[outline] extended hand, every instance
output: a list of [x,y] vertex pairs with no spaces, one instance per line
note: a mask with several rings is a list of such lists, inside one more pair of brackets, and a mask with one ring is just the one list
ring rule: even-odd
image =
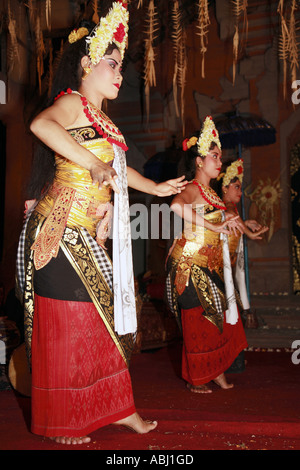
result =
[[188,183],[189,182],[185,180],[185,176],[184,175],[178,178],[172,179],[171,179],[161,183],[158,183],[155,188],[155,193],[157,196],[164,197],[181,193],[181,191],[185,189],[185,187]]
[[237,234],[236,230],[241,231],[239,232],[243,233],[242,229],[239,223],[239,215],[235,216],[229,215],[228,219],[221,223],[213,224],[213,231],[220,233],[229,234],[231,234],[233,231],[236,236]]
[[258,230],[262,229],[262,227],[257,221],[253,220],[247,220],[244,222],[247,227],[254,232],[254,231],[258,231]]
[[266,226],[264,226],[259,230],[255,232],[252,232],[252,231],[248,234],[247,232],[247,236],[252,240],[262,239],[261,235],[270,229]]

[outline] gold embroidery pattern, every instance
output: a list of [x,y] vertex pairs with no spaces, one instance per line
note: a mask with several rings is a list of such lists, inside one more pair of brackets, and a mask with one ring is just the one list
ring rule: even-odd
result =
[[203,247],[199,250],[199,254],[207,257],[207,266],[208,268],[211,272],[218,269],[220,265],[223,261],[222,254],[222,249],[221,245],[217,245],[219,246],[209,247],[210,246]]
[[[48,192],[39,203],[36,209],[39,213],[47,217],[50,215],[56,200],[63,188],[70,188],[76,190],[68,216],[67,224],[72,227],[83,226],[88,230],[92,237],[96,237],[96,227],[101,218],[97,216],[97,209],[100,204],[104,204],[111,200],[112,187],[103,185],[100,189],[95,185],[92,184],[92,180],[89,171],[78,165],[58,155],[55,156],[56,166],[56,173],[54,182]],[[114,152],[112,146],[103,139],[95,139],[93,140],[85,140],[80,144],[89,150],[100,160],[110,165],[114,158]],[[91,133],[96,132],[92,129],[79,129],[74,130],[80,135],[90,131]]]
[[181,295],[184,291],[189,282],[191,269],[192,260],[191,258],[187,258],[179,261],[175,277],[174,284],[179,295]]
[[29,220],[26,232],[25,243],[25,258],[24,262],[25,268],[25,281],[23,301],[24,303],[24,329],[26,349],[29,362],[31,361],[31,345],[34,310],[34,286],[33,284],[34,272],[33,253],[31,249],[31,246],[37,235],[40,231],[45,218],[39,214],[34,212]]
[[[203,315],[217,327],[221,333],[223,329],[224,313],[226,309],[226,300],[223,291],[218,287],[214,281],[214,277],[217,276],[222,280],[223,272],[223,259],[222,246],[219,234],[199,226],[200,227],[193,226],[189,234],[195,234],[194,237],[187,237],[186,231],[182,234],[182,238],[177,240],[173,250],[170,255],[170,270],[172,305],[174,313],[180,325],[180,309],[178,303],[178,299],[190,282],[192,282],[196,292],[200,304],[204,310]],[[205,218],[215,223],[220,222],[221,218],[221,211],[214,211],[205,214]],[[210,280],[215,284],[221,306],[221,313],[216,304]],[[197,212],[202,211],[206,212],[209,206],[207,205],[194,208]]]
[[179,264],[174,259],[170,259],[170,264],[171,264],[169,273],[170,275],[170,283],[172,287],[171,290],[171,298],[172,308],[171,308],[174,314],[178,324],[181,330],[181,315],[180,310],[178,304],[178,292],[176,288],[174,287],[175,285],[175,280],[177,268],[177,264]]
[[69,213],[72,205],[76,190],[70,188],[62,187],[58,195],[53,207],[42,228],[31,248],[34,252],[34,264],[36,269],[40,269],[46,265],[50,261],[52,257],[56,257],[59,249],[60,240],[64,231]]
[[95,129],[91,127],[85,127],[83,128],[72,129],[68,130],[68,131],[73,138],[79,143],[83,143],[87,138],[91,139],[95,138],[96,134]]
[[92,300],[124,360],[128,364],[134,344],[133,335],[129,334],[120,336],[114,331],[114,315],[113,294],[105,281],[101,272],[90,252],[90,249],[79,228],[68,228],[67,235],[63,237],[61,246],[71,264],[78,274],[90,295]]
[[218,312],[213,301],[214,297],[210,283],[208,279],[208,275],[197,265],[193,265],[191,278],[195,288],[202,307],[204,309],[203,316],[216,326],[222,334],[223,329],[224,313],[226,309],[226,302],[225,297],[223,293],[220,289],[217,289],[222,306],[222,313]]
[[[114,319],[113,296],[111,291],[98,267],[89,247],[80,230],[66,227],[61,243],[61,247],[87,289],[93,302],[97,309],[109,332],[125,362],[128,364],[130,359],[134,344],[134,336],[130,334],[122,336],[117,335],[114,331]],[[31,347],[32,331],[34,311],[34,289],[33,280],[34,272],[33,253],[31,249],[32,244],[43,224],[45,217],[34,211],[28,223],[25,240],[25,274],[26,272],[24,299],[24,311],[25,339],[27,352],[29,360],[31,360]]]
[[78,238],[78,233],[76,232],[72,229],[68,227],[66,227],[63,237],[64,240],[72,245],[76,245]]
[[[190,265],[190,278],[194,286],[200,304],[204,310],[203,315],[216,326],[221,333],[223,330],[223,323],[224,317],[223,313],[226,309],[226,302],[224,294],[221,290],[217,288],[222,307],[222,313],[219,313],[214,302],[214,298],[208,274],[200,267],[194,264]],[[173,287],[171,292],[172,298],[172,309],[180,327],[181,325],[181,315],[178,300],[179,295],[177,288]],[[171,286],[175,286],[175,279],[178,268],[178,262],[174,260],[171,260],[170,276]]]

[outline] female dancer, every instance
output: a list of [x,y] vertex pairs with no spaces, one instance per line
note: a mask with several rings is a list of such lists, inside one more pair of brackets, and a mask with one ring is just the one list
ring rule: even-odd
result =
[[226,206],[228,212],[239,216],[239,223],[242,228],[243,226],[243,233],[249,238],[253,240],[262,239],[261,235],[267,231],[268,227],[263,227],[254,220],[249,220],[243,221],[239,215],[237,204],[240,202],[242,194],[242,185],[244,169],[243,168],[243,159],[239,159],[232,162],[226,162],[224,165],[224,170],[217,179],[220,180],[222,186],[220,195],[220,190],[216,190],[221,197]]
[[212,380],[225,390],[234,386],[228,383],[224,374],[236,357],[247,345],[244,330],[238,313],[234,291],[227,264],[223,274],[223,257],[225,252],[229,255],[226,237],[232,230],[237,231],[237,217],[227,216],[224,221],[226,207],[223,202],[210,187],[211,180],[219,175],[221,168],[221,146],[217,132],[211,117],[206,117],[199,138],[193,137],[183,143],[188,150],[188,156],[191,167],[195,169],[194,177],[183,193],[174,197],[171,207],[175,213],[184,218],[184,230],[180,239],[176,239],[169,256],[168,262],[167,291],[170,305],[178,319],[182,328],[183,340],[182,365],[182,375],[191,391],[198,393],[211,393],[212,389],[207,385]]
[[[122,82],[121,67],[128,34],[128,11],[121,2],[115,2],[109,12],[90,33],[85,27],[72,32],[53,87],[53,95],[58,97],[32,121],[31,130],[46,147],[46,154],[38,161],[33,176],[36,200],[28,213],[20,240],[17,265],[18,271],[18,287],[23,299],[25,314],[26,343],[32,370],[32,432],[52,438],[58,443],[79,444],[90,442],[88,434],[100,427],[113,423],[127,426],[139,433],[146,433],[154,429],[158,423],[143,420],[135,410],[128,365],[136,328],[136,318],[127,185],[151,194],[164,196],[178,193],[184,186],[183,177],[158,184],[143,177],[132,168],[126,168],[125,155],[126,144],[123,135],[101,110],[103,99],[116,99]],[[113,216],[113,265],[103,246]],[[114,190],[114,207],[109,203]]]
[[[249,239],[254,240],[262,239],[262,234],[269,230],[267,226],[261,226],[256,220],[247,220],[243,221],[238,212],[237,206],[241,199],[242,193],[242,186],[244,169],[242,158],[224,163],[220,174],[217,179],[218,181],[216,191],[224,201],[227,211],[233,215],[238,215],[239,226],[242,227],[243,232]],[[246,286],[244,260],[244,250],[243,237],[239,231],[235,234],[230,234],[228,238],[230,257],[236,283],[243,307],[244,313],[246,317],[246,326],[254,328],[257,324],[257,320],[254,315],[250,310],[250,305]]]

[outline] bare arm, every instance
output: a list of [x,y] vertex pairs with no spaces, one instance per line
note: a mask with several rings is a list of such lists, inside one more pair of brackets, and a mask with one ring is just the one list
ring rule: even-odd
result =
[[[195,202],[195,197],[198,192],[196,194],[197,189],[192,185],[188,185],[183,193],[176,196],[174,198],[171,205],[171,209],[180,217],[188,222],[199,226],[203,226],[206,228],[215,232],[229,234],[230,232],[229,228],[233,225],[235,226],[235,219],[238,217],[233,217],[229,220],[224,221],[223,223],[219,223],[213,224],[207,220],[194,210],[192,206]],[[206,202],[199,199],[199,204],[203,204]]]
[[182,191],[187,183],[188,182],[184,181],[184,176],[177,178],[161,183],[157,183],[145,177],[132,168],[131,167],[127,167],[128,184],[131,188],[150,194],[158,196],[168,196],[176,194]]
[[[249,221],[253,223],[249,225],[254,227],[256,227],[256,231],[253,231],[248,227],[247,223],[248,221],[244,222],[240,216],[238,214],[238,218],[237,221],[239,226],[241,230],[248,238],[253,240],[262,239],[261,235],[267,231],[268,231],[268,227],[263,227],[260,225],[255,221]],[[233,205],[230,203],[226,204],[229,213],[237,215]]]
[[241,226],[243,231],[248,238],[253,240],[262,239],[261,235],[267,231],[269,230],[269,228],[265,226],[264,226],[259,229],[255,231],[253,231],[250,229],[248,227],[242,220],[243,219],[239,219],[239,223]]
[[30,127],[31,131],[45,144],[55,152],[88,170],[90,173],[94,184],[110,183],[115,191],[119,191],[112,177],[116,177],[115,170],[108,165],[102,162],[91,152],[76,142],[66,130],[66,128],[76,127],[76,125],[84,125],[81,115],[82,109],[79,96],[73,95],[69,95],[59,99],[51,106],[40,113],[33,121]]

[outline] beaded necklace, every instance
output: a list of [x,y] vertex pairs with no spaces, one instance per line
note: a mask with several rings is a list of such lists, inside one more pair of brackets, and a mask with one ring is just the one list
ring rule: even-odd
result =
[[62,96],[66,94],[70,94],[75,93],[79,95],[84,108],[84,112],[93,127],[97,130],[99,134],[111,144],[115,144],[122,148],[124,151],[128,150],[124,137],[120,131],[110,119],[106,116],[104,112],[99,109],[78,92],[71,90],[69,87],[66,92],[64,91],[60,92],[58,96],[54,99],[56,100]]
[[194,179],[194,180],[191,182],[197,186],[198,186],[200,193],[205,201],[209,204],[218,209],[226,210],[226,207],[222,200],[219,197],[212,188],[208,187]]

